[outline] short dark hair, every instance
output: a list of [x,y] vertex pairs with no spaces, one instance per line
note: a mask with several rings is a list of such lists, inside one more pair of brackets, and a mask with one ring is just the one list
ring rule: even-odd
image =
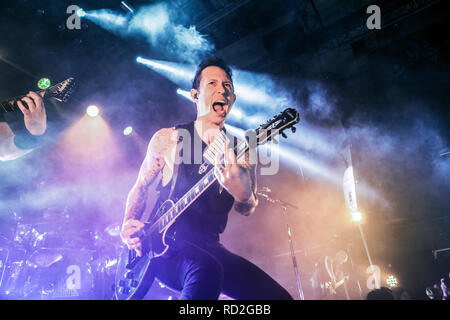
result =
[[224,60],[218,57],[214,56],[210,56],[202,60],[198,66],[192,83],[192,89],[198,89],[200,84],[201,76],[201,72],[206,68],[210,66],[216,66],[224,70],[232,82],[232,70]]

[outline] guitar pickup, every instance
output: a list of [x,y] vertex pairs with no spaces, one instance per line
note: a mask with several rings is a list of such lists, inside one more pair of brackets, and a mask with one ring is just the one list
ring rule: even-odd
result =
[[139,262],[140,258],[141,257],[137,256],[135,251],[133,250],[129,250],[128,255],[128,262],[125,267],[125,268],[129,270],[133,269],[138,262]]
[[126,266],[124,267],[129,270],[130,270],[134,268],[139,261],[140,259],[140,257],[135,257],[134,259],[130,260]]

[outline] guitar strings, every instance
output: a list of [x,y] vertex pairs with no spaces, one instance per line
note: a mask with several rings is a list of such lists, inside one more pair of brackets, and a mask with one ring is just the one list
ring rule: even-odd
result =
[[[197,189],[199,194],[192,200],[187,203],[183,210],[199,196],[206,188],[206,187],[200,190],[200,186],[207,180],[209,181],[208,186],[217,180],[214,174],[214,169],[210,169],[206,175],[201,179],[181,198],[165,213],[156,220],[150,228],[149,230],[155,230],[157,226],[160,232],[162,232],[172,220],[180,215],[183,211],[178,212],[174,218],[172,215],[174,209],[179,207],[180,204],[192,193]],[[238,153],[237,159],[240,159],[245,153],[247,145],[245,140],[241,140],[237,147]],[[209,180],[210,176],[214,177],[210,182]],[[241,150],[240,145],[246,146]],[[167,220],[167,224],[164,223],[165,220]]]

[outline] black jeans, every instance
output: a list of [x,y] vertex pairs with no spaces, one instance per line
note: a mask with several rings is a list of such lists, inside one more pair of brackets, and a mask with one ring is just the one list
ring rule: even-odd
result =
[[291,295],[264,271],[249,261],[229,251],[219,242],[214,242],[202,245],[202,247],[187,241],[180,241],[167,255],[153,260],[153,269],[157,278],[168,287],[181,292],[181,299],[188,300],[217,300],[221,292],[236,300],[259,300],[292,299]]

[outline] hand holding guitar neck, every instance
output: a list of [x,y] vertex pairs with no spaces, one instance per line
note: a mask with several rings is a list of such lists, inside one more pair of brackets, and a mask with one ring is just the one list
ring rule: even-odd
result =
[[[18,101],[17,100],[17,105],[24,115],[24,121],[26,129],[33,135],[37,136],[45,133],[47,125],[47,120],[45,108],[44,103],[42,97],[38,94],[34,92],[30,91],[25,97]],[[25,108],[24,102],[27,106]]]

